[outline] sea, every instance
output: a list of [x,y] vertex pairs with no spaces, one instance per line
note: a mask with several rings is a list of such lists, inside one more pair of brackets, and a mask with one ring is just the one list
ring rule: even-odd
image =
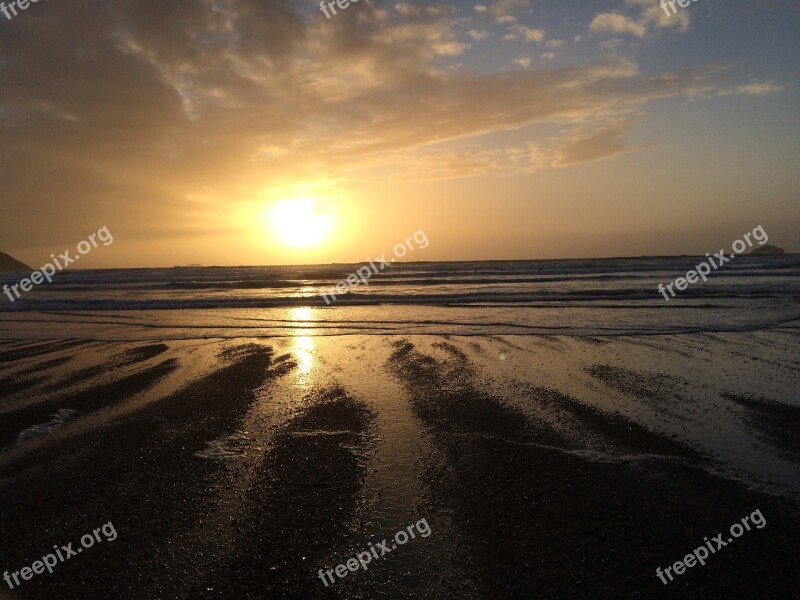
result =
[[[741,255],[712,273],[707,282],[699,281],[667,301],[658,290],[658,283],[669,284],[706,259],[693,256],[632,258],[395,263],[327,304],[321,295],[332,292],[335,285],[357,271],[364,263],[294,266],[190,267],[93,270],[70,269],[56,273],[53,283],[43,283],[13,302],[0,294],[0,339],[63,339],[134,340],[346,335],[565,335],[584,336],[639,335],[739,331],[800,327],[800,255],[761,256]],[[30,273],[3,273],[0,283],[12,285]]]

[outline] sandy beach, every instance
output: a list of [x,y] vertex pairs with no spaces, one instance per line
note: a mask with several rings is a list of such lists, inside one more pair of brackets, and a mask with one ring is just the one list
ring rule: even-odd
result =
[[[3,597],[248,598],[530,597],[545,589],[548,596],[792,597],[800,584],[797,538],[800,528],[800,454],[797,446],[798,330],[765,332],[603,337],[530,336],[347,336],[145,342],[9,341],[2,344],[0,489],[4,508],[0,522],[3,568],[15,572],[51,550],[111,521],[119,535],[59,565],[54,575],[39,574]],[[666,585],[655,574],[713,538],[756,510],[766,520]],[[424,518],[431,535],[413,539],[363,568],[324,584],[319,575]]]

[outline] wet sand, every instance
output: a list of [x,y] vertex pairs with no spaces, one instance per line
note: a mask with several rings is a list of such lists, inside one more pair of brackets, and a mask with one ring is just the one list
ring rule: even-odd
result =
[[[16,572],[51,551],[111,521],[119,537],[103,542],[11,591],[6,586],[0,598],[327,598],[469,598],[713,596],[788,598],[800,588],[800,466],[797,425],[800,354],[795,330],[739,334],[573,338],[553,336],[365,336],[113,343],[63,340],[0,343],[0,497],[0,571]],[[665,586],[656,575],[717,534],[759,509],[768,524],[752,529]],[[317,576],[424,518],[432,535],[419,537],[326,587]],[[50,420],[60,410],[75,411],[61,423]]]

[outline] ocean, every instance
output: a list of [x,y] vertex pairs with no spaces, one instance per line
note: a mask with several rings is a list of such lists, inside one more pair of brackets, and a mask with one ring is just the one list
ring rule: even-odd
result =
[[[737,257],[710,275],[709,281],[695,283],[667,303],[657,289],[658,283],[670,284],[704,259],[695,257],[396,263],[327,306],[320,296],[356,270],[361,264],[290,266],[68,270],[58,273],[52,284],[41,284],[13,303],[0,295],[0,337],[7,339],[70,337],[113,340],[182,339],[368,334],[479,335],[625,335],[758,330],[779,327],[794,327],[800,318],[800,255]],[[27,274],[3,274],[0,283],[15,284]]]

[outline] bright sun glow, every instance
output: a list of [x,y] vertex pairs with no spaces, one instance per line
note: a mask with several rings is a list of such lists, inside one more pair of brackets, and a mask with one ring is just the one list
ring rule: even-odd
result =
[[335,219],[330,207],[320,200],[312,198],[299,198],[279,201],[270,205],[264,213],[264,218],[271,233],[285,246],[298,249],[309,249],[325,243],[334,229]]

